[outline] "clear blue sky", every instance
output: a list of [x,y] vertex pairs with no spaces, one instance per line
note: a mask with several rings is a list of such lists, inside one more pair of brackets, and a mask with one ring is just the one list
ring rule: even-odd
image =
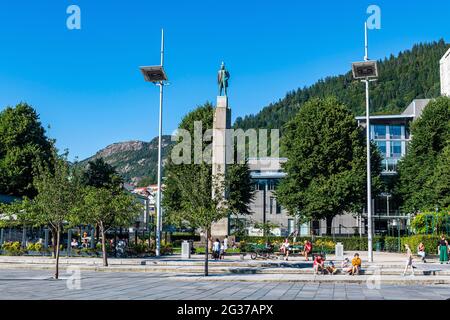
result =
[[[165,65],[171,84],[165,89],[164,133],[171,134],[184,114],[205,101],[214,101],[217,94],[216,73],[223,59],[231,73],[229,96],[234,118],[257,112],[263,107],[283,97],[287,91],[311,84],[320,78],[348,71],[351,62],[363,58],[363,24],[367,16],[366,9],[372,3],[381,7],[382,23],[381,30],[370,31],[370,58],[377,59],[409,48],[415,43],[450,38],[450,2],[434,0],[422,1],[369,1],[362,0],[342,1],[286,1],[236,0],[222,1],[203,0],[161,1],[136,0],[120,1],[92,0],[3,0],[0,5],[0,109],[24,100],[36,108],[44,125],[50,125],[49,136],[56,139],[59,149],[69,148],[72,158],[76,156],[82,159],[113,142],[132,140],[149,140],[158,134],[158,87],[144,82],[137,66],[159,64],[160,30],[163,26],[166,34],[166,48]],[[72,4],[80,5],[82,24],[82,30],[68,30],[66,26],[66,8]]]

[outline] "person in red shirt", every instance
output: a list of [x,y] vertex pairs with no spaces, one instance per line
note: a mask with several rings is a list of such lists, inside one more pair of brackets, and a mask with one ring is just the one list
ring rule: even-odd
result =
[[322,256],[320,254],[316,256],[313,263],[314,273],[317,274],[320,272],[318,271],[323,272],[324,270],[324,260]]
[[304,246],[304,252],[303,252],[305,259],[305,261],[308,261],[308,256],[312,251],[312,243],[310,241],[306,240],[305,239]]

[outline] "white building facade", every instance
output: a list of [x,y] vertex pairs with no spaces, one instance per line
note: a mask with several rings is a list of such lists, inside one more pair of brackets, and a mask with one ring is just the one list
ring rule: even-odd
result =
[[440,73],[441,91],[441,95],[444,96],[450,96],[450,48],[441,59],[440,62]]

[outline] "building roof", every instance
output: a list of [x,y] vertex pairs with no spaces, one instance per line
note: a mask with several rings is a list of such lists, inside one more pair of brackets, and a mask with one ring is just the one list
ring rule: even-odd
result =
[[[370,120],[400,120],[405,119],[405,120],[409,119],[413,120],[421,115],[423,110],[430,101],[430,99],[414,99],[401,114],[385,115],[376,115],[370,116]],[[356,116],[356,120],[362,121],[366,121],[366,116]]]
[[[391,119],[410,119],[414,118],[414,115],[400,114],[396,115],[374,115],[369,117],[371,121],[372,120],[376,120]],[[357,115],[356,120],[364,121],[366,120],[366,116],[358,116]]]

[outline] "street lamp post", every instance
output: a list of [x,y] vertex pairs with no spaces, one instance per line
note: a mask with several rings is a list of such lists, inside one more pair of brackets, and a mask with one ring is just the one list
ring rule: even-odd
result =
[[356,62],[352,64],[353,77],[360,80],[365,83],[366,97],[366,140],[367,162],[367,208],[368,230],[368,261],[373,263],[373,225],[372,216],[371,173],[370,144],[370,110],[369,87],[369,82],[374,81],[378,74],[377,65],[376,61],[369,60],[368,55],[368,38],[367,21],[364,26],[365,30],[365,54],[363,62]]
[[158,151],[158,182],[157,201],[157,205],[156,240],[156,248],[155,252],[156,256],[160,256],[161,231],[162,229],[161,195],[162,191],[161,185],[162,163],[162,120],[163,98],[163,88],[165,83],[168,79],[163,67],[164,61],[164,32],[162,29],[161,42],[161,64],[158,66],[154,66],[140,67],[141,73],[144,75],[145,81],[154,83],[160,87],[159,121]]

